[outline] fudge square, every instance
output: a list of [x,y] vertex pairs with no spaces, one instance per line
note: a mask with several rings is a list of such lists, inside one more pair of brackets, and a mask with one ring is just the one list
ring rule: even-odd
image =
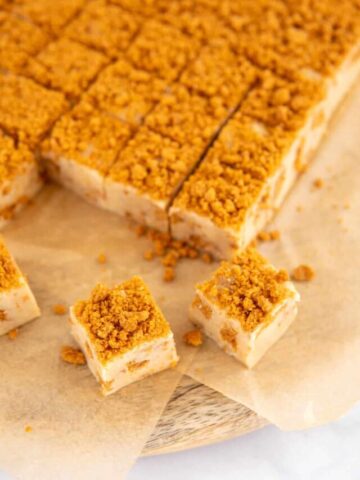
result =
[[70,320],[72,333],[85,355],[90,369],[100,383],[103,395],[108,395],[129,384],[152,374],[176,365],[178,360],[173,335],[169,325],[142,279],[136,276],[131,279],[112,288],[101,285],[95,286],[88,300],[79,300],[70,310]]
[[40,315],[40,310],[23,274],[21,272],[12,256],[6,247],[2,238],[0,236],[0,336],[32,320]]
[[229,262],[223,262],[214,274],[211,279],[197,286],[196,295],[190,308],[190,317],[194,324],[201,327],[206,335],[213,339],[224,350],[249,368],[253,367],[273,344],[281,337],[296,317],[300,296],[288,278],[287,273],[283,270],[277,270],[253,248],[249,248]]

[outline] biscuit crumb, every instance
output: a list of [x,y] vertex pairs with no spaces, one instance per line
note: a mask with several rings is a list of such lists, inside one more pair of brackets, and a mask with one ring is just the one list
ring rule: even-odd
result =
[[166,267],[164,270],[164,272],[163,277],[164,281],[169,282],[173,281],[175,277],[175,272],[173,268],[171,267]]
[[303,264],[301,265],[300,265],[294,269],[291,275],[292,280],[302,282],[306,281],[310,281],[314,278],[315,274],[314,270],[311,266]]
[[203,336],[201,331],[199,330],[191,330],[193,331],[186,332],[183,337],[184,342],[188,345],[195,347],[201,346],[203,342]]
[[144,259],[148,261],[150,261],[154,259],[154,252],[151,250],[149,250],[144,253]]
[[324,183],[323,179],[319,178],[318,178],[314,180],[313,185],[315,188],[319,189],[323,188],[324,184]]
[[52,306],[53,312],[53,313],[57,315],[65,315],[67,311],[67,309],[65,305],[61,304],[56,304]]
[[61,349],[60,355],[63,361],[70,364],[77,365],[85,365],[86,363],[85,357],[81,350],[75,348],[71,346],[63,346]]
[[100,264],[104,264],[107,263],[107,258],[105,254],[104,253],[100,253],[97,258],[97,262]]
[[11,340],[15,340],[17,337],[19,333],[19,329],[18,328],[14,328],[16,329],[10,330],[7,334],[8,338]]
[[24,430],[26,433],[30,433],[34,430],[33,429],[30,425],[26,425],[24,428]]
[[267,241],[271,241],[278,240],[280,237],[280,233],[278,230],[275,230],[271,231],[260,231],[257,236],[257,240],[261,241],[262,242]]

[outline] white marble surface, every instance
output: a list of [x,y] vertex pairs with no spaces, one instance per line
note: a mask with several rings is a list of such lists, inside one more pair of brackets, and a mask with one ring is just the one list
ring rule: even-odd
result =
[[[173,454],[140,459],[129,474],[127,480],[237,480],[241,479],[254,480],[360,480],[360,405],[343,418],[329,425],[306,431],[296,432],[282,432],[271,426],[242,437],[218,444]],[[0,480],[13,480],[13,478],[0,471]],[[49,478],[35,480],[57,480],[49,474]],[[67,480],[87,480],[79,478]]]

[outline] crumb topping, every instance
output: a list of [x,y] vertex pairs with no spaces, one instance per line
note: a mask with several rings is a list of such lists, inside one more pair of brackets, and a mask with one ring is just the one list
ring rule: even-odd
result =
[[288,276],[284,270],[277,270],[268,263],[256,250],[249,248],[243,253],[235,257],[232,262],[223,262],[210,280],[196,287],[204,294],[208,301],[223,309],[229,317],[238,320],[245,331],[252,332],[261,324],[265,324],[272,321],[271,315],[274,308],[293,295],[292,291],[288,289],[286,283]]
[[135,39],[128,51],[127,56],[132,63],[138,68],[154,74],[168,81],[176,79],[182,70],[196,55],[199,49],[199,45],[195,39],[191,39],[176,29],[169,25],[163,24],[155,20],[149,20],[145,24],[140,33]]
[[35,163],[35,159],[33,155],[25,145],[21,144],[16,145],[13,139],[5,135],[0,131],[0,185],[7,181],[8,181],[25,172],[28,166]]
[[318,178],[313,181],[313,185],[316,189],[320,189],[323,188],[324,184],[324,180],[320,178]]
[[106,112],[124,122],[134,126],[140,125],[151,108],[159,101],[167,86],[166,82],[145,71],[134,68],[130,63],[123,59],[121,59],[108,67],[101,73],[96,81],[90,88],[88,92],[85,96],[86,100],[98,109]]
[[278,230],[275,230],[271,231],[260,231],[257,236],[257,240],[262,241],[262,242],[278,240],[280,237],[280,233]]
[[71,346],[64,346],[61,348],[60,355],[62,360],[67,363],[75,365],[85,365],[86,363],[86,359],[83,353],[80,349],[75,348]]
[[50,92],[29,79],[13,75],[0,75],[0,126],[5,130],[30,146],[34,146],[52,125],[53,123],[67,107],[67,103],[61,93],[57,92]]
[[127,141],[131,134],[130,126],[123,124],[116,119],[105,113],[97,110],[86,102],[81,102],[74,110],[60,118],[60,120],[55,124],[50,137],[43,142],[42,149],[44,156],[49,158],[56,162],[56,159],[61,157],[69,159],[96,170],[103,175],[107,173],[110,167],[114,162],[118,153]]
[[10,330],[7,334],[8,338],[13,341],[18,337],[19,333],[19,328],[17,328]]
[[133,278],[111,289],[103,285],[97,285],[92,292],[89,299],[77,302],[74,307],[74,312],[78,321],[85,327],[100,360],[104,363],[115,356],[120,355],[146,342],[167,336],[171,331],[169,325],[163,316],[144,282],[138,276]]
[[107,257],[104,253],[100,253],[97,258],[97,261],[99,264],[103,264],[107,263]]
[[64,315],[66,314],[68,310],[66,306],[62,304],[54,304],[52,308],[54,314],[59,315]]
[[315,274],[314,270],[311,266],[302,264],[302,265],[297,266],[293,271],[291,275],[291,277],[294,281],[303,282],[310,281],[314,278]]
[[141,22],[138,17],[123,10],[114,5],[109,5],[106,1],[100,0],[96,0],[87,4],[80,14],[66,28],[65,35],[88,46],[99,50],[112,58],[116,58],[120,52],[126,50],[139,28]]
[[107,62],[106,58],[101,53],[91,50],[84,46],[74,41],[64,38],[51,43],[34,58],[29,63],[26,68],[26,72],[30,77],[46,87],[58,90],[70,97],[78,97],[88,86],[100,70]]
[[24,428],[24,430],[26,433],[30,433],[34,430],[33,429],[30,425],[26,425]]
[[4,292],[9,290],[13,288],[17,288],[21,286],[21,275],[13,259],[8,250],[2,241],[0,241],[0,291]]
[[203,341],[203,335],[201,331],[199,330],[193,330],[185,333],[183,338],[185,343],[189,345],[194,347],[198,347],[202,345]]

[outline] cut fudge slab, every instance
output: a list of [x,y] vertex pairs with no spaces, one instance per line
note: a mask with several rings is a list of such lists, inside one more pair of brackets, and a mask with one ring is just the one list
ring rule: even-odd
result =
[[27,203],[40,189],[42,184],[37,163],[34,156],[26,146],[20,143],[16,145],[13,139],[9,137],[0,131],[0,227]]
[[118,153],[131,136],[131,128],[114,117],[106,113],[97,110],[85,102],[80,102],[72,111],[61,117],[54,127],[50,136],[43,143],[41,149],[47,171],[54,180],[65,186],[92,203],[101,206],[103,201],[103,187],[104,177],[114,162]]
[[88,366],[99,382],[104,395],[108,395],[127,385],[159,371],[175,366],[178,360],[173,335],[169,326],[147,287],[141,278],[135,277],[111,289],[99,284],[92,292],[89,299],[78,301],[70,310],[71,331],[87,359]]
[[195,298],[190,309],[190,317],[194,324],[201,327],[206,335],[213,339],[222,349],[250,368],[254,366],[266,352],[285,332],[296,317],[300,298],[292,283],[288,281],[288,277],[285,271],[276,269],[254,249],[249,249],[229,262],[223,262],[213,275],[211,279],[197,286]]
[[30,60],[26,68],[26,74],[39,83],[48,88],[61,91],[68,97],[73,99],[79,96],[88,86],[98,73],[108,62],[107,58],[103,55],[69,39],[64,38],[51,43],[34,58]]
[[339,99],[345,91],[341,82],[337,85],[341,92],[325,90],[323,81],[313,81],[300,76],[291,80],[282,79],[266,71],[260,84],[251,91],[233,118],[224,128],[198,169],[186,182],[170,209],[171,229],[175,238],[189,241],[196,236],[208,251],[220,258],[230,258],[233,252],[246,247],[272,217],[281,204],[292,185],[312,156],[324,134],[335,106],[332,95]]
[[59,35],[65,26],[80,10],[87,0],[16,0],[13,3],[13,11],[23,17],[28,18],[48,32],[53,35]]
[[66,29],[65,35],[90,47],[99,50],[108,56],[114,58],[118,57],[121,52],[126,50],[140,27],[141,22],[139,17],[123,10],[114,5],[110,5],[106,2],[102,0],[96,0],[87,4],[78,17],[71,22]]
[[6,247],[2,238],[0,236],[0,336],[32,320],[40,315],[40,310],[24,276],[23,276],[11,254]]
[[9,13],[0,13],[0,69],[16,73],[21,73],[30,57],[38,53],[46,44],[49,40],[47,35],[38,27],[30,22]]
[[131,45],[126,55],[133,65],[138,68],[144,70],[168,81],[172,81],[176,79],[187,64],[196,57],[200,47],[199,42],[190,38],[172,26],[164,24],[156,20],[148,20],[144,25],[140,32]]
[[0,126],[7,132],[30,146],[34,146],[38,143],[60,115],[68,106],[64,96],[59,92],[55,92],[49,91],[43,87],[38,85],[30,79],[14,75],[0,73]]
[[147,114],[161,98],[167,88],[167,83],[153,75],[145,71],[137,69],[124,59],[120,59],[105,69],[90,88],[84,97],[91,104],[96,108],[109,114],[117,118],[124,123],[129,124],[135,127],[143,123],[144,118]]
[[137,133],[129,142],[112,167],[105,181],[105,194],[104,207],[121,215],[130,217],[138,223],[151,226],[162,231],[168,231],[168,221],[166,210],[168,202],[185,177],[188,171],[199,159],[203,149],[203,145],[201,141],[188,142],[183,145],[169,138],[154,132],[146,127],[141,127]]

